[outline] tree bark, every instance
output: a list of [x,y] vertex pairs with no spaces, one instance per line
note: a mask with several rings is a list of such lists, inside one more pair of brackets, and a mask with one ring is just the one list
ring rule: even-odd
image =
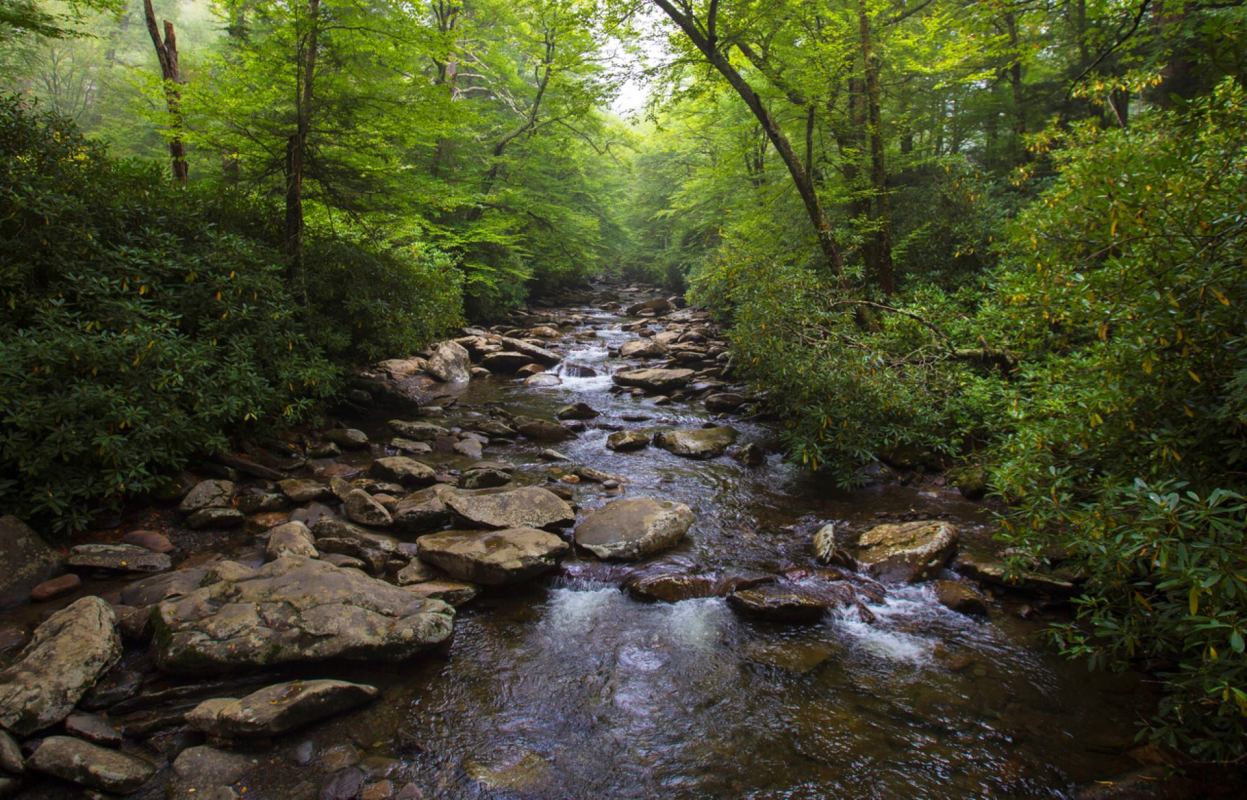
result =
[[892,256],[892,225],[890,199],[888,194],[886,160],[882,125],[881,94],[879,77],[880,67],[878,58],[874,50],[873,33],[866,0],[859,0],[858,8],[860,41],[863,66],[863,86],[865,90],[866,128],[869,141],[869,169],[871,188],[870,207],[873,230],[865,252],[867,265],[885,296],[890,296],[895,290],[895,280]]
[[296,131],[287,139],[286,168],[286,193],[285,242],[288,280],[297,287],[306,303],[306,284],[304,272],[303,241],[304,226],[303,203],[303,186],[306,169],[309,133],[311,128],[318,41],[320,0],[307,0],[308,29],[300,36],[296,61],[297,73],[295,99]]
[[714,68],[722,75],[745,103],[766,132],[768,138],[788,170],[816,233],[821,252],[830,271],[839,278],[843,272],[843,258],[834,236],[829,218],[818,196],[812,179],[786,135],[758,95],[719,47],[717,28],[717,3],[711,2],[705,29],[697,22],[690,5],[683,0],[652,0],[681,30]]
[[144,0],[144,9],[147,28],[155,49],[161,69],[167,107],[170,117],[170,127],[172,132],[169,143],[173,177],[178,184],[184,186],[188,179],[188,169],[185,146],[181,136],[184,126],[184,120],[180,104],[181,100],[180,87],[185,81],[181,76],[174,25],[168,20],[163,21],[164,35],[162,39],[151,0]]

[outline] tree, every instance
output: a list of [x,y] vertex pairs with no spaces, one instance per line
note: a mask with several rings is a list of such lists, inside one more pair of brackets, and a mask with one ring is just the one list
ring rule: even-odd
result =
[[181,71],[174,24],[166,19],[163,24],[164,34],[162,39],[151,0],[144,0],[144,10],[146,25],[160,64],[166,101],[171,122],[171,133],[169,139],[169,149],[174,180],[183,187],[188,181],[188,173],[185,146],[182,136],[184,121],[181,106],[181,84],[185,83]]

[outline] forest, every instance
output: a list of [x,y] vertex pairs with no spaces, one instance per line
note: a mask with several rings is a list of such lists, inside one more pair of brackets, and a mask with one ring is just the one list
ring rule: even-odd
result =
[[645,286],[701,310],[726,343],[725,368],[776,431],[775,452],[805,479],[847,497],[898,474],[933,475],[989,509],[991,534],[1010,575],[1061,574],[1078,585],[1071,604],[1042,627],[1043,648],[1097,671],[1143,673],[1157,697],[1129,733],[1189,766],[1238,767],[1247,753],[1247,6],[1239,0],[254,0],[3,0],[0,14],[0,506],[63,548],[125,509],[174,497],[179,474],[203,455],[326,423],[370,364],[408,357],[449,338],[502,330],[596,286]]

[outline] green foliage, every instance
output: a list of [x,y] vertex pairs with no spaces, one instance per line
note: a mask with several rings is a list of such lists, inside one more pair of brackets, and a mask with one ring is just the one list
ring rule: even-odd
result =
[[433,248],[417,244],[390,247],[320,232],[308,239],[305,257],[309,280],[309,314],[317,323],[308,334],[336,361],[357,365],[412,352],[463,323],[459,273],[447,255]]
[[1247,95],[1238,84],[1226,83],[1183,113],[1156,113],[1127,130],[1074,129],[1058,157],[1061,177],[1011,226],[1012,259],[996,280],[1000,296],[983,320],[1024,359],[1017,381],[1009,385],[1009,433],[998,446],[994,485],[1013,506],[1006,526],[1013,543],[1038,551],[1053,541],[1066,547],[1091,578],[1081,611],[1091,625],[1090,633],[1065,632],[1072,651],[1118,667],[1145,655],[1177,660],[1166,685],[1170,692],[1155,729],[1166,741],[1178,741],[1200,757],[1225,758],[1242,753],[1246,657],[1242,653],[1239,616],[1243,611],[1243,492],[1247,450],[1245,304],[1247,300],[1247,208],[1247,133],[1242,124]]
[[[742,376],[768,389],[770,405],[785,422],[784,436],[790,453],[808,468],[825,470],[841,486],[857,485],[865,478],[861,469],[881,459],[933,465],[954,457],[976,435],[993,393],[983,387],[991,380],[952,360],[947,331],[934,331],[914,318],[947,320],[956,331],[957,300],[934,289],[912,297],[899,313],[879,313],[875,306],[844,298],[833,284],[800,267],[723,260],[693,275],[694,299],[730,310],[732,323],[730,334],[735,368]],[[863,313],[874,322],[863,326]]]
[[5,397],[0,456],[7,478],[0,490],[0,503],[22,516],[51,521],[59,530],[83,526],[98,503],[113,504],[125,495],[157,489],[163,472],[178,466],[191,454],[224,446],[223,432],[238,425],[273,418],[294,421],[307,412],[313,399],[332,393],[340,375],[302,331],[273,252],[254,241],[200,222],[201,213],[213,200],[206,194],[183,195],[165,186],[153,167],[115,162],[56,118],[27,113],[12,97],[0,102],[0,221],[0,297],[7,309],[0,335],[0,395]]
[[1151,737],[1203,760],[1230,761],[1240,757],[1247,730],[1247,655],[1243,644],[1247,633],[1247,496],[1218,488],[1203,496],[1173,483],[1150,485],[1141,480],[1105,492],[1093,508],[1085,504],[1080,511],[1079,535],[1070,541],[1071,554],[1089,575],[1085,595],[1078,601],[1081,623],[1056,626],[1055,638],[1069,656],[1086,656],[1094,667],[1118,667],[1145,659],[1154,659],[1167,692],[1147,730]]
[[421,246],[389,247],[314,225],[307,249],[308,305],[304,308],[287,286],[277,231],[262,221],[274,219],[274,208],[241,195],[169,186],[159,165],[115,161],[58,117],[32,113],[11,97],[0,104],[0,300],[7,310],[0,331],[0,395],[5,398],[0,450],[0,503],[24,517],[46,521],[59,531],[83,527],[96,509],[154,489],[191,455],[225,447],[227,435],[244,427],[296,422],[339,387],[345,366],[412,352],[461,322],[458,278],[445,255]]

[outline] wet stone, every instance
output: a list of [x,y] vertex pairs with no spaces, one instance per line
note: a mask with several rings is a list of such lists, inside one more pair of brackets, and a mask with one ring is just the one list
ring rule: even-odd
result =
[[322,436],[324,440],[331,442],[345,449],[364,449],[368,447],[370,440],[366,433],[357,429],[344,428],[326,431]]
[[618,431],[607,436],[606,447],[611,450],[619,452],[631,452],[643,449],[650,445],[650,437],[641,431]]
[[69,593],[80,587],[82,582],[80,577],[72,572],[40,583],[30,591],[30,600],[37,602],[46,601]]
[[245,520],[245,515],[239,510],[232,508],[218,508],[214,507],[201,509],[193,513],[186,521],[187,526],[195,530],[214,528],[233,528],[242,525]]
[[172,552],[174,547],[166,535],[157,531],[149,530],[134,530],[126,533],[122,538],[123,543],[145,548],[153,552],[163,554]]
[[89,788],[123,794],[138,790],[155,772],[154,767],[141,759],[67,736],[53,736],[44,740],[37,748],[28,762],[31,769]]
[[648,498],[635,498],[614,501],[588,514],[575,529],[575,543],[602,559],[636,560],[670,548],[679,542],[694,522],[694,515],[687,505]]
[[[164,571],[171,568],[172,562],[168,555],[154,552],[145,548],[133,545],[86,544],[73,547],[67,560],[69,567],[84,569],[95,569],[128,573],[147,573]],[[207,509],[204,511],[215,511],[218,509]]]

